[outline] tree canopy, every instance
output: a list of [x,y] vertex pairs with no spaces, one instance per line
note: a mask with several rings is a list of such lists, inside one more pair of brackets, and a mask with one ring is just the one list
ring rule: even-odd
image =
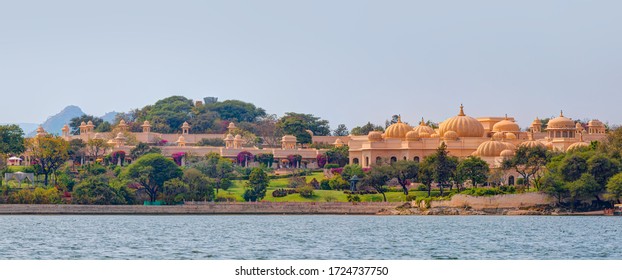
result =
[[22,130],[19,126],[15,125],[0,125],[0,154],[4,155],[12,153],[15,154],[20,154],[25,151],[24,140],[24,134]]
[[175,178],[181,178],[183,174],[181,169],[174,161],[159,154],[148,154],[143,156],[130,165],[126,170],[126,176],[140,184],[148,194],[151,202],[155,201],[165,182]]

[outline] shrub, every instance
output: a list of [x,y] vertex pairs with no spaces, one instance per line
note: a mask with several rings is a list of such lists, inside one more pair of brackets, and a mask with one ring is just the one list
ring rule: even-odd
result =
[[329,182],[331,182],[327,179],[323,179],[320,181],[320,185],[319,185],[321,190],[332,190],[332,189]]
[[418,191],[428,191],[428,187],[425,185],[424,184],[420,184],[417,188]]
[[277,189],[272,192],[272,196],[275,197],[284,197],[290,194],[298,193],[297,192],[297,190],[293,189]]
[[215,200],[217,202],[233,202],[237,201],[236,197],[234,195],[224,194],[218,194],[218,195]]
[[356,195],[348,195],[347,198],[348,202],[360,202],[361,200],[360,196]]
[[301,176],[293,176],[289,178],[288,183],[288,187],[291,188],[295,188],[302,187],[306,185],[307,185],[306,180],[306,178]]
[[406,196],[406,201],[416,201],[417,197],[418,196],[410,194]]
[[324,169],[330,169],[339,168],[339,165],[338,164],[334,164],[330,163],[332,164],[326,164],[324,165]]
[[461,194],[476,196],[490,196],[494,195],[503,194],[504,193],[500,190],[495,188],[473,188],[462,191]]
[[335,174],[329,181],[329,185],[331,189],[336,190],[341,190],[348,189],[349,187],[349,183],[342,178],[341,175],[337,174]]
[[311,186],[315,189],[320,189],[320,183],[316,180],[318,179],[314,178],[309,182],[310,187]]
[[309,198],[313,197],[314,193],[314,189],[310,186],[302,186],[297,189],[298,192],[302,197]]

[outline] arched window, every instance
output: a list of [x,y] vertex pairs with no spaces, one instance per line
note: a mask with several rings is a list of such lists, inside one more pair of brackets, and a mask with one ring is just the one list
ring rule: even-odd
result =
[[382,163],[382,158],[380,157],[376,157],[376,163],[377,165],[381,165]]
[[418,163],[419,161],[420,163],[420,158],[417,156],[415,156],[413,160]]
[[407,160],[407,157],[405,156],[404,155],[403,160]]
[[508,185],[513,185],[515,184],[515,180],[514,176],[509,176],[508,181]]
[[370,163],[369,161],[369,157],[365,157],[365,167],[369,167]]
[[353,164],[357,164],[358,166],[359,163],[359,159],[357,158],[353,158]]
[[397,160],[398,159],[394,156],[390,158],[390,162],[393,163],[395,163]]

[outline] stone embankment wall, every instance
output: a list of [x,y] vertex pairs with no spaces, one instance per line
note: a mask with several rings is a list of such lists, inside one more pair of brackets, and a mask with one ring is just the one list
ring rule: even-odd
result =
[[524,193],[520,194],[512,194],[489,196],[480,196],[480,197],[464,195],[460,194],[452,196],[451,200],[445,201],[430,201],[430,208],[446,207],[457,208],[469,208],[478,210],[487,209],[497,209],[524,208],[548,205],[554,204],[554,202],[550,196],[542,193]]
[[403,203],[332,203],[284,203],[260,202],[258,203],[189,203],[184,205],[164,206],[122,205],[51,205],[16,204],[0,205],[0,215],[13,214],[53,214],[100,215],[167,215],[208,214],[302,214],[365,215],[371,215],[395,208]]

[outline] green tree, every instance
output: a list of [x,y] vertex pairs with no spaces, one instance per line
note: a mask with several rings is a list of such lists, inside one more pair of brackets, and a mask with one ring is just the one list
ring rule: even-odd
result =
[[97,176],[89,176],[76,185],[72,194],[72,203],[77,204],[113,205],[126,204],[127,202],[124,197],[119,195],[115,189],[109,183],[110,178],[104,175],[99,175]]
[[328,163],[337,164],[341,167],[345,166],[349,161],[349,147],[346,145],[339,147],[334,147],[325,152],[326,158],[327,156]]
[[189,168],[184,170],[183,181],[187,184],[190,194],[190,199],[201,201],[201,200],[208,201],[214,201],[215,197],[214,186],[214,182],[197,169],[193,168]]
[[68,153],[69,157],[73,162],[77,162],[85,156],[85,152],[86,144],[80,139],[73,139],[69,141],[69,146]]
[[364,172],[361,166],[356,164],[351,164],[353,165],[348,165],[344,166],[341,175],[342,176],[344,180],[348,181],[355,175],[359,178],[363,178],[364,176]]
[[590,197],[596,197],[597,201],[601,199],[597,195],[604,189],[596,181],[592,175],[588,173],[583,173],[579,179],[575,181],[568,184],[569,191],[569,195],[573,202],[573,210],[575,204],[582,199],[586,199]]
[[485,161],[478,157],[474,156],[470,156],[459,162],[456,170],[458,181],[463,182],[466,180],[470,180],[474,187],[487,181],[489,172],[490,172],[489,165]]
[[349,133],[349,131],[345,125],[346,124],[339,124],[337,128],[333,131],[333,135],[336,136],[347,136]]
[[373,188],[379,193],[381,193],[383,197],[383,201],[385,202],[387,201],[386,194],[387,189],[386,184],[392,177],[393,172],[393,168],[388,165],[381,165],[379,166],[373,166],[369,172],[367,172],[362,182],[365,185],[371,186]]
[[69,159],[68,149],[69,151],[69,143],[62,138],[57,136],[46,135],[28,139],[27,138],[26,145],[27,149],[30,153],[33,159],[35,159],[39,172],[44,175],[44,183],[47,187],[48,183],[49,175],[54,173],[59,167]]
[[137,119],[139,123],[148,120],[150,121],[154,132],[167,133],[173,133],[181,131],[182,124],[190,119],[192,115],[192,110],[194,106],[193,101],[182,96],[172,96],[158,101],[154,105],[145,107],[137,113]]
[[352,135],[367,135],[372,131],[378,131],[383,132],[384,128],[383,127],[379,125],[375,125],[370,122],[368,122],[368,123],[362,126],[358,126],[353,128],[350,133]]
[[234,169],[232,161],[226,158],[221,157],[218,153],[211,153],[207,155],[205,160],[192,164],[191,167],[195,168],[200,171],[208,177],[214,180],[214,185],[217,194],[220,189],[226,190],[233,185],[232,181],[231,181],[234,176]]
[[561,205],[563,199],[569,196],[569,189],[567,185],[563,180],[560,175],[552,173],[546,173],[542,178],[541,188],[543,192],[556,198]]
[[[546,148],[541,146],[532,147],[520,146],[516,151],[514,156],[503,160],[502,165],[502,169],[513,169],[523,177],[526,186],[529,188],[532,176],[536,179],[541,170],[550,160],[550,156],[547,152]],[[537,185],[538,180],[534,180]]]
[[247,182],[246,189],[243,196],[246,201],[258,201],[262,200],[265,196],[268,185],[270,180],[265,172],[260,168],[253,168],[249,176],[249,181]]
[[334,190],[344,190],[348,188],[350,186],[349,185],[348,181],[344,180],[344,178],[339,174],[334,174],[330,180],[328,182],[330,188]]
[[618,173],[609,179],[606,189],[607,189],[607,198],[614,200],[618,203],[620,203],[620,198],[622,195],[622,173]]
[[578,154],[572,154],[566,156],[562,161],[560,167],[559,167],[564,180],[570,182],[575,181],[579,179],[583,173],[587,172],[588,168],[587,160]]
[[443,195],[443,186],[450,186],[452,177],[454,179],[457,166],[457,159],[453,159],[449,154],[446,144],[443,142],[437,149],[435,153],[434,170],[434,179],[438,184],[441,196]]
[[428,190],[428,197],[432,196],[431,195],[432,183],[434,182],[435,164],[436,160],[436,156],[437,155],[433,154],[425,158],[420,164],[418,177],[420,182],[426,186]]
[[402,186],[404,194],[408,196],[408,186],[410,182],[417,180],[419,173],[419,163],[412,161],[405,160],[401,160],[392,164],[394,171],[394,175],[397,179],[399,184]]
[[157,154],[161,154],[161,149],[160,149],[156,147],[152,147],[145,143],[141,142],[135,146],[135,147],[130,150],[130,155],[133,160],[135,160],[146,154],[153,153]]
[[177,165],[174,161],[159,154],[148,154],[143,156],[127,167],[125,173],[127,177],[133,179],[142,186],[149,196],[151,202],[156,201],[157,197],[166,181],[176,178],[181,178],[183,174],[182,170]]
[[86,144],[85,150],[87,155],[90,159],[90,160],[95,161],[101,156],[102,156],[106,153],[107,149],[111,147],[111,145],[107,143],[107,141],[103,139],[89,139]]
[[22,154],[25,150],[23,132],[19,126],[15,125],[0,125],[0,155],[15,154]]
[[296,136],[299,143],[308,144],[312,142],[312,136],[306,130],[312,131],[313,135],[325,136],[330,134],[330,128],[328,122],[310,114],[303,114],[288,112],[276,123],[278,128],[282,129],[283,133]]
[[204,105],[209,111],[217,112],[221,119],[230,121],[239,122],[253,122],[259,118],[266,116],[265,110],[261,108],[258,108],[253,104],[237,100],[226,100],[222,102],[217,102]]
[[593,176],[600,185],[606,185],[610,178],[617,174],[620,169],[620,162],[601,153],[597,153],[588,159],[587,164],[588,168],[588,172]]
[[174,178],[165,182],[163,185],[162,197],[166,204],[172,205],[175,204],[183,203],[189,195],[189,188],[187,184],[179,178]]

